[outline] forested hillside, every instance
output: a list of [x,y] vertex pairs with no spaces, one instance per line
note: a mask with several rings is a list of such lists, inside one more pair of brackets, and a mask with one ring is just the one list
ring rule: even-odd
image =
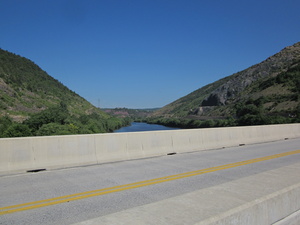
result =
[[83,98],[49,75],[33,62],[28,59],[1,49],[0,50],[0,137],[32,136],[33,135],[51,135],[70,134],[97,133],[110,132],[128,123],[123,119],[113,117],[103,112],[91,104]]

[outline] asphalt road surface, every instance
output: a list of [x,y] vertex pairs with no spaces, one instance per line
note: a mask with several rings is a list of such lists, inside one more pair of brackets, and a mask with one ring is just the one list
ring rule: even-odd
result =
[[90,166],[15,175],[0,177],[0,224],[72,224],[115,213],[193,192],[268,171],[300,163],[300,139],[289,139],[275,142],[204,151],[195,152],[121,162]]

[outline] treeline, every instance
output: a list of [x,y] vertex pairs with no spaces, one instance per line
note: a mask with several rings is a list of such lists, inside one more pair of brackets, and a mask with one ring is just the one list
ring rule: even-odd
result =
[[280,113],[272,114],[267,111],[262,105],[269,99],[262,97],[256,100],[249,100],[243,103],[237,103],[234,107],[235,111],[235,115],[226,119],[213,119],[203,120],[199,119],[179,118],[147,118],[142,121],[145,122],[154,124],[158,124],[170,127],[174,127],[187,129],[192,128],[200,128],[223,127],[240,126],[263,125],[277,124],[294,123],[300,123],[300,102],[295,110],[289,112],[285,112],[280,115]]
[[[236,126],[235,120],[232,118],[225,119],[219,120],[221,119],[215,120],[211,119],[207,120],[194,119],[182,118],[147,118],[142,121],[151,124],[158,124],[163,125],[168,127],[172,127],[185,129],[198,128],[223,127]],[[140,122],[142,122],[141,119]]]
[[268,97],[262,97],[255,100],[251,99],[244,103],[238,103],[235,105],[237,125],[243,126],[247,125],[264,125],[273,124],[296,123],[300,123],[300,103],[294,110],[288,111],[287,110],[280,112],[276,112],[272,113],[267,109],[262,106],[267,102],[269,102]]
[[104,133],[113,131],[127,125],[131,122],[129,119],[124,118],[124,119],[113,117],[104,117],[100,114],[95,113],[88,115],[82,115],[78,117],[73,116],[69,113],[65,104],[61,103],[60,105],[52,107],[40,112],[33,115],[22,123],[18,123],[11,120],[8,116],[0,117],[0,137],[4,138],[7,137],[15,137],[38,136],[60,135],[83,134]]

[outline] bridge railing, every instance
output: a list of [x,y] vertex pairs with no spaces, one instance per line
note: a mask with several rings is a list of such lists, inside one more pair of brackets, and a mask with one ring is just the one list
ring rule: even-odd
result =
[[205,150],[236,146],[247,144],[266,142],[300,137],[300,124],[283,124],[279,125],[254,126],[200,129],[192,129],[161,131],[122,133],[78,135],[53,136],[15,138],[4,138],[0,139],[0,174],[22,173],[27,171],[31,171],[45,169],[64,168],[83,165],[88,165],[150,157],[170,154]]

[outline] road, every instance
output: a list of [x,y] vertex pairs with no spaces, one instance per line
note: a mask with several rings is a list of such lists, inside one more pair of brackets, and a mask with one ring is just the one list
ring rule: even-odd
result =
[[[208,190],[213,187],[219,187],[228,183],[269,173],[270,181],[274,178],[280,187],[284,188],[300,181],[300,176],[295,176],[300,170],[300,143],[300,139],[289,139],[275,142],[204,151],[179,154],[136,160],[82,167],[6,176],[0,177],[0,224],[70,224],[77,223],[95,218],[105,218],[111,215],[172,199],[201,190]],[[271,177],[271,172],[282,168],[286,168],[291,174],[280,175]],[[266,185],[271,194],[274,185],[268,185],[268,179],[264,179],[255,186]],[[160,213],[167,215],[170,208],[164,208]]]

